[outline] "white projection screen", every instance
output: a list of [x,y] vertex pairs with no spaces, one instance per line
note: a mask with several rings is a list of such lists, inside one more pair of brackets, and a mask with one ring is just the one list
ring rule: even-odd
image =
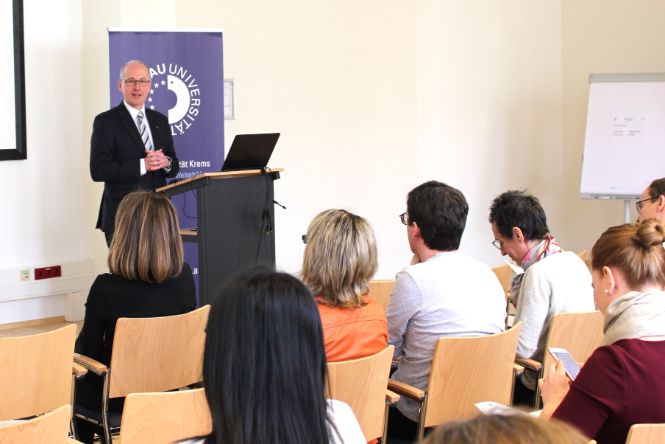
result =
[[0,40],[0,56],[4,62],[0,64],[0,78],[3,80],[0,83],[0,115],[4,117],[0,121],[0,149],[16,149],[15,93],[14,62],[13,7],[12,2],[6,1],[0,2],[0,26],[2,37]]
[[601,198],[630,199],[637,198],[653,179],[665,177],[665,74],[591,74],[580,192],[583,198]]

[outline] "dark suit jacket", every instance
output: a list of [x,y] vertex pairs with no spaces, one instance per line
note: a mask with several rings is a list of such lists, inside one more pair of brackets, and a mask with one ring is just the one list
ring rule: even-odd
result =
[[[191,268],[185,263],[181,274],[160,284],[151,284],[140,281],[131,281],[110,273],[98,275],[91,288],[87,299],[84,323],[76,342],[75,351],[81,353],[107,365],[110,363],[117,318],[124,317],[130,318],[168,316],[186,313],[194,309],[196,305],[195,289]],[[91,372],[77,383],[76,395],[78,403],[91,408],[100,408],[102,380]]]
[[107,233],[113,233],[115,216],[118,205],[125,195],[140,188],[147,189],[154,189],[165,185],[167,177],[171,178],[176,176],[179,170],[179,163],[175,152],[168,119],[162,114],[147,108],[145,109],[153,139],[155,149],[162,149],[164,154],[172,159],[171,168],[167,174],[165,170],[150,172],[141,177],[139,160],[145,157],[145,148],[135,123],[122,101],[118,106],[96,116],[94,121],[91,142],[90,171],[93,180],[105,183],[96,227]]

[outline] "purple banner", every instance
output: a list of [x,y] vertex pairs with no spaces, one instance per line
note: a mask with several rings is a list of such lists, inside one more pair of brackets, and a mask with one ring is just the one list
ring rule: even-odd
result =
[[[129,60],[139,59],[148,65],[152,79],[151,91],[144,106],[160,112],[168,117],[180,166],[178,179],[188,178],[201,173],[220,170],[224,156],[223,40],[221,32],[160,32],[116,31],[109,31],[110,102],[112,107],[122,102],[122,95],[117,86],[121,67]],[[179,213],[181,228],[197,228],[197,212],[196,191],[190,191],[174,197],[173,201]],[[185,259],[194,271],[195,278],[198,278],[198,249],[195,243],[185,242]]]

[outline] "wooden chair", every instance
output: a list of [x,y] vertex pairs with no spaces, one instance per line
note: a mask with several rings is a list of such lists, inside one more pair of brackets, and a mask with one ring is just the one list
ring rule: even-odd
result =
[[630,429],[627,437],[626,444],[661,444],[665,442],[665,424],[634,424]]
[[369,291],[368,296],[376,300],[385,312],[387,309],[390,302],[391,294],[395,283],[395,279],[390,279],[386,280],[373,280],[368,283]]
[[187,314],[163,317],[145,318],[121,318],[117,321],[110,364],[108,367],[88,357],[81,355],[75,355],[75,361],[103,378],[103,393],[100,411],[91,410],[79,405],[75,405],[75,416],[93,423],[102,428],[103,434],[102,438],[106,444],[111,444],[111,429],[118,429],[122,415],[108,410],[108,399],[124,397],[132,393],[145,392],[162,392],[189,386],[202,381],[202,364],[205,339],[205,330],[210,306],[206,305]]
[[503,289],[506,302],[506,327],[511,327],[514,320],[515,308],[510,301],[511,286],[512,280],[515,274],[511,268],[506,264],[493,268],[492,270],[496,275]]
[[513,270],[506,264],[496,267],[491,269],[496,275],[503,289],[505,294],[506,300],[509,300],[510,296],[510,292],[512,280],[514,276]]
[[329,397],[347,403],[352,409],[359,423],[367,441],[382,437],[382,442],[385,442],[387,427],[388,405],[386,397],[390,368],[395,347],[391,345],[376,354],[367,357],[346,361],[328,363],[328,370],[330,389]]
[[585,249],[577,253],[578,257],[583,260],[586,266],[591,270],[591,257],[587,250]]
[[[550,364],[554,363],[554,359],[548,351],[549,347],[566,348],[578,362],[584,362],[602,342],[603,336],[603,317],[600,311],[592,312],[566,313],[554,314],[547,338],[543,364],[531,359],[517,358],[516,363],[532,371],[537,372],[539,380],[545,375],[544,371],[549,371]],[[540,404],[540,391],[537,385],[534,407],[538,408]]]
[[0,420],[24,418],[53,411],[66,404],[70,404],[72,395],[73,354],[76,337],[76,325],[72,324],[61,328],[43,333],[25,336],[0,338],[0,385],[2,392],[0,396]]
[[484,401],[494,401],[507,405],[511,403],[513,387],[513,365],[522,322],[518,322],[515,326],[504,332],[491,335],[475,337],[443,337],[438,340],[434,351],[427,389],[421,390],[400,381],[389,380],[389,389],[421,403],[418,425],[418,440],[422,441],[425,427],[432,427],[452,420],[464,420],[475,416],[479,413],[474,404]]
[[21,421],[16,421],[11,424],[0,427],[0,444],[31,443],[59,443],[76,442],[68,438],[69,428],[71,416],[71,406],[66,404],[52,411],[29,420]]
[[125,401],[120,432],[120,444],[162,443],[166,444],[189,438],[207,435],[212,432],[212,421],[205,393],[203,388],[162,393],[136,393],[128,395]]

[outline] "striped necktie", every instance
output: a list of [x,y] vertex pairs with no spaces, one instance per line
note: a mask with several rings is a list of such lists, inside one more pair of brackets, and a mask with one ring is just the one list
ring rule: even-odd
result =
[[137,116],[139,133],[146,149],[152,152],[153,148],[144,120],[144,115],[142,111],[140,111]]

